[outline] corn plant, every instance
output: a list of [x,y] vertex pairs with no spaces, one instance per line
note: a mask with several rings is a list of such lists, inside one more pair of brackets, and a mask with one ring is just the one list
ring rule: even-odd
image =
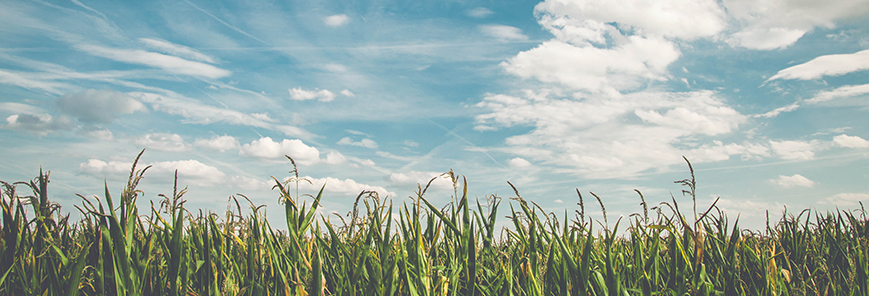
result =
[[[298,168],[290,156],[291,177],[283,181],[273,177],[274,189],[286,216],[286,224],[275,230],[266,219],[262,207],[243,194],[232,196],[227,202],[232,206],[223,214],[185,208],[186,188],[179,188],[176,175],[171,194],[160,194],[158,204],[143,205],[137,201],[145,193],[136,188],[149,167],[138,168],[139,153],[119,194],[113,194],[107,181],[102,196],[81,197],[79,221],[62,215],[49,193],[49,172],[40,171],[35,179],[25,182],[0,182],[2,221],[0,228],[0,295],[460,295],[869,295],[869,220],[864,208],[823,213],[807,209],[795,214],[785,211],[779,220],[761,231],[743,229],[717,206],[717,199],[707,208],[697,210],[695,170],[685,158],[691,177],[674,182],[683,186],[682,195],[670,195],[653,207],[639,190],[641,211],[609,223],[602,197],[590,191],[602,210],[603,222],[587,217],[582,192],[577,189],[578,207],[572,214],[548,212],[510,183],[515,195],[502,205],[503,198],[491,195],[481,200],[468,195],[468,179],[449,171],[435,178],[450,178],[454,189],[447,204],[434,204],[426,193],[434,178],[405,201],[366,191],[359,193],[349,214],[322,216],[316,211],[324,197],[324,187],[314,194],[300,194]],[[499,209],[507,212],[510,228],[496,229]]]

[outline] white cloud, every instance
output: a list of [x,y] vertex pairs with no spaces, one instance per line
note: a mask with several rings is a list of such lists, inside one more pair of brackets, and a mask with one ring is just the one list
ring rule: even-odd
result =
[[411,148],[415,148],[419,146],[419,143],[412,140],[405,140],[401,143],[406,146]]
[[544,90],[536,93],[527,89],[522,96],[490,95],[477,104],[484,112],[476,117],[476,125],[490,128],[520,126],[534,127],[531,132],[508,137],[502,150],[535,163],[550,164],[558,167],[560,172],[570,172],[589,178],[629,177],[645,171],[663,169],[670,165],[682,163],[681,156],[685,155],[694,162],[720,161],[736,155],[746,158],[768,155],[769,150],[761,145],[698,141],[697,137],[726,134],[734,131],[748,119],[728,105],[712,91],[675,93],[657,92],[642,92],[625,95],[582,95],[566,96],[555,91]]
[[72,129],[73,125],[72,120],[65,116],[58,116],[54,117],[48,114],[15,114],[7,117],[5,122],[8,122],[0,127],[7,129],[27,132],[42,136],[52,132]]
[[191,48],[166,41],[165,40],[148,38],[139,38],[138,40],[149,48],[168,54],[184,58],[213,64],[216,61],[211,57],[201,53]]
[[[184,184],[190,183],[195,185],[208,186],[220,184],[226,181],[226,175],[218,169],[212,166],[206,165],[196,160],[182,160],[178,161],[169,161],[150,163],[138,163],[137,168],[143,168],[150,165],[152,167],[147,171],[146,175],[161,179],[172,179],[176,170],[178,171],[179,183]],[[128,174],[132,166],[132,162],[114,161],[105,161],[97,159],[89,159],[88,161],[79,165],[79,171],[85,173],[95,176],[102,177],[109,175]]]
[[286,155],[290,156],[298,163],[308,165],[316,163],[320,161],[318,149],[304,144],[301,140],[295,139],[284,139],[280,142],[275,142],[269,137],[263,137],[248,144],[244,144],[240,149],[240,155],[248,156],[271,159],[282,159]]
[[89,159],[88,161],[79,165],[79,171],[93,175],[98,176],[103,176],[107,174],[115,174],[127,172],[128,174],[132,166],[132,162],[112,161],[108,161],[108,162],[97,159]]
[[869,148],[869,141],[866,140],[858,136],[850,136],[844,134],[833,137],[833,141],[834,143],[842,147],[851,148]]
[[359,164],[360,164],[367,167],[372,167],[376,166],[376,163],[373,161],[369,159],[358,160]]
[[350,91],[346,89],[345,89],[340,92],[340,93],[345,96],[350,97],[355,97],[355,94]]
[[376,149],[379,145],[374,141],[370,139],[366,138],[359,141],[354,141],[349,137],[345,137],[343,138],[337,142],[337,144],[342,145],[346,145],[362,147],[373,149]]
[[113,133],[108,129],[104,127],[92,126],[86,126],[81,128],[78,132],[80,134],[89,137],[106,141],[110,141],[114,140]]
[[0,69],[0,83],[17,86],[28,89],[44,91],[45,92],[59,95],[63,93],[62,89],[67,89],[71,87],[67,84],[51,81],[45,81],[38,79],[33,79],[32,75],[15,71],[9,71]]
[[210,139],[198,139],[194,142],[194,146],[217,150],[221,152],[228,150],[236,149],[240,147],[239,141],[234,137],[226,135],[220,136],[215,135]]
[[424,186],[435,177],[436,179],[430,185],[434,187],[444,189],[452,189],[453,184],[449,177],[450,176],[440,176],[444,173],[416,171],[407,171],[409,172],[397,173],[392,173],[387,177],[387,181],[400,185],[411,186],[416,187],[417,184]]
[[779,79],[796,79],[805,80],[818,79],[827,76],[838,76],[853,72],[865,70],[869,69],[869,50],[864,50],[851,54],[838,54],[819,56],[805,63],[797,65],[781,70],[776,74],[767,80],[769,81]]
[[747,48],[767,50],[786,47],[793,44],[802,36],[817,26],[833,28],[837,20],[864,16],[869,10],[869,1],[863,0],[805,1],[781,0],[756,1],[751,0],[726,0],[721,3],[738,26],[737,31],[728,41],[735,45],[742,46]]
[[323,65],[323,69],[332,72],[338,73],[342,73],[347,71],[347,67],[341,64],[332,63],[328,63],[328,64]]
[[804,159],[814,159],[814,152],[821,149],[819,142],[815,141],[808,142],[806,141],[784,141],[778,142],[770,140],[770,146],[773,152],[778,155],[783,159],[789,160]]
[[509,166],[515,168],[523,168],[530,167],[532,164],[526,160],[522,158],[517,157],[509,160],[508,163]]
[[258,127],[280,132],[288,136],[303,137],[313,137],[310,133],[298,127],[278,124],[262,120],[260,116],[255,116],[232,110],[206,105],[194,100],[187,98],[177,98],[159,95],[158,94],[134,92],[128,94],[141,101],[150,104],[152,109],[170,114],[178,115],[184,117],[183,123],[206,124],[211,124],[221,122],[231,124]]
[[278,122],[277,120],[273,119],[266,113],[253,113],[249,115],[259,120],[267,122]]
[[90,54],[121,62],[143,65],[161,69],[174,74],[188,75],[214,79],[230,76],[232,72],[204,63],[188,60],[178,57],[140,50],[119,49],[85,44],[78,44],[77,48]]
[[869,203],[869,194],[861,193],[841,193],[826,198],[817,202],[820,204],[825,204],[834,206],[839,207],[850,207],[857,206],[859,202],[863,202],[864,204]]
[[153,149],[163,151],[170,151],[174,152],[187,151],[192,148],[189,144],[185,143],[182,137],[178,134],[160,133],[154,133],[141,136],[133,142],[137,145]]
[[479,18],[484,18],[494,14],[494,12],[487,8],[483,7],[476,7],[478,8],[474,8],[467,11],[467,15],[472,17]]
[[324,24],[331,27],[336,27],[344,25],[348,23],[349,21],[349,17],[345,14],[335,14],[337,15],[332,15],[325,18],[324,19]]
[[725,13],[715,0],[692,0],[688,1],[674,0],[649,1],[645,0],[628,0],[615,3],[605,0],[574,1],[547,0],[535,6],[535,12],[541,24],[551,31],[562,31],[557,33],[553,32],[556,36],[573,33],[584,35],[589,31],[594,31],[601,36],[606,30],[617,29],[611,24],[617,23],[619,29],[627,31],[634,31],[639,35],[670,37],[674,38],[689,39],[712,36],[724,30],[726,26]]
[[245,190],[258,191],[271,189],[272,185],[273,185],[272,180],[263,181],[258,179],[241,176],[233,176],[227,181],[233,186]]
[[772,118],[777,116],[781,114],[781,113],[790,112],[795,110],[799,108],[801,106],[797,103],[793,103],[793,104],[786,106],[774,109],[774,110],[761,114],[754,115],[754,117]]
[[808,103],[819,103],[839,98],[844,98],[857,96],[862,95],[869,93],[869,84],[865,84],[861,85],[854,85],[842,86],[832,90],[820,92],[813,97],[813,98],[806,101]]
[[57,98],[56,103],[60,110],[65,113],[75,117],[81,122],[88,123],[110,123],[117,119],[119,114],[130,114],[139,111],[148,113],[148,109],[140,102],[125,94],[111,90],[100,90],[88,89],[77,93],[65,95]]
[[196,160],[182,160],[180,161],[169,161],[152,163],[152,168],[147,172],[153,176],[159,176],[165,178],[173,178],[176,170],[178,171],[179,183],[184,184],[188,182],[197,185],[205,186],[221,184],[226,180],[226,175],[218,169],[212,166],[206,165]]
[[342,154],[336,151],[331,151],[333,152],[328,153],[324,161],[325,163],[330,164],[341,164],[346,162],[347,158]]
[[300,101],[317,99],[322,102],[327,102],[332,101],[336,97],[335,94],[328,90],[319,90],[307,91],[300,88],[293,88],[289,90],[291,99]]
[[775,185],[779,186],[783,188],[804,187],[812,188],[817,183],[799,174],[796,174],[791,176],[779,175],[778,178],[769,180],[769,182]]
[[13,102],[0,102],[0,110],[4,110],[16,114],[34,114],[45,113],[44,109],[31,105]]
[[588,46],[579,47],[560,40],[547,41],[533,49],[522,52],[500,64],[507,72],[523,78],[534,78],[545,83],[558,83],[567,87],[595,92],[603,92],[612,93],[616,91],[636,88],[648,80],[665,80],[667,76],[667,66],[678,58],[680,54],[673,43],[659,38],[647,38],[636,36],[626,38],[625,43],[611,49]]
[[515,27],[503,25],[484,25],[480,26],[480,30],[485,34],[503,41],[510,41],[517,40],[521,41],[528,40],[528,36],[524,35],[521,29]]
[[731,44],[737,45],[751,49],[764,50],[769,50],[783,48],[793,44],[807,32],[804,30],[783,28],[779,27],[754,27],[732,34],[729,40]]
[[307,176],[302,178],[310,180],[312,184],[305,182],[300,182],[299,185],[301,190],[312,191],[317,191],[325,185],[324,191],[342,194],[354,197],[363,191],[376,191],[380,197],[395,196],[395,193],[387,190],[383,187],[359,183],[352,179],[340,179],[331,177],[321,178],[314,178]]

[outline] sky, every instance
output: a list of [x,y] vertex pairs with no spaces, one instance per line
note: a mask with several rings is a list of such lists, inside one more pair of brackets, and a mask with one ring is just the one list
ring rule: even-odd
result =
[[[50,196],[75,217],[81,197],[103,196],[105,183],[116,196],[122,191],[136,155],[145,148],[139,167],[151,165],[141,183],[140,207],[171,192],[176,169],[180,186],[188,186],[187,208],[224,212],[238,193],[265,207],[270,220],[279,227],[283,213],[272,185],[293,175],[287,154],[295,160],[302,181],[299,193],[314,194],[324,187],[321,213],[347,214],[359,192],[370,189],[400,205],[423,184],[449,170],[467,178],[470,198],[515,197],[510,181],[523,197],[558,215],[576,210],[579,190],[592,217],[603,219],[590,192],[600,195],[611,221],[643,210],[634,188],[642,192],[650,206],[675,198],[682,206],[693,203],[676,181],[691,177],[684,155],[694,167],[697,185],[697,207],[702,211],[716,199],[731,221],[739,216],[742,227],[761,229],[768,213],[774,221],[785,211],[855,209],[869,198],[869,0],[798,1],[708,0],[382,1],[92,1],[11,1],[0,3],[0,181],[30,181],[42,169],[51,171]],[[453,182],[440,176],[425,194],[436,205],[447,205],[455,191]]]

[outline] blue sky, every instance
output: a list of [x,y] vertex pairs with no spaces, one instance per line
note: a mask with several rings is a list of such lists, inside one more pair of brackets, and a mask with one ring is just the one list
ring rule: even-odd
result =
[[[761,228],[765,209],[778,218],[783,208],[845,209],[869,198],[869,1],[824,1],[527,1],[150,1],[133,5],[120,1],[0,1],[0,153],[0,179],[8,182],[32,179],[41,167],[51,171],[53,197],[69,212],[82,196],[101,195],[104,179],[115,193],[120,191],[136,153],[147,147],[141,163],[154,166],[145,174],[143,201],[171,191],[173,170],[179,170],[179,183],[189,185],[188,206],[221,212],[231,194],[242,193],[268,208],[270,218],[281,219],[270,176],[284,180],[292,168],[283,155],[295,157],[301,175],[313,181],[301,191],[312,193],[326,182],[323,212],[346,213],[360,190],[374,190],[400,201],[413,194],[418,184],[451,169],[468,178],[471,196],[514,196],[507,182],[511,180],[525,197],[556,213],[575,209],[577,187],[591,203],[590,190],[602,197],[611,215],[626,215],[642,210],[633,189],[640,189],[651,204],[669,200],[671,191],[680,202],[689,203],[673,181],[689,177],[683,155],[693,162],[697,177],[699,208],[720,196],[719,206],[732,216],[741,215],[746,227]],[[441,177],[426,195],[440,205],[449,202],[453,184]]]

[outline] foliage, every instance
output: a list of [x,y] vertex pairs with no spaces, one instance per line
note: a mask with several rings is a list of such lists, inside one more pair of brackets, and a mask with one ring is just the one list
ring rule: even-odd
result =
[[[501,197],[489,196],[484,203],[467,197],[467,180],[450,171],[440,176],[452,179],[455,190],[452,202],[439,208],[424,196],[430,182],[405,204],[396,205],[372,192],[360,192],[348,217],[336,215],[339,225],[316,212],[324,190],[311,197],[297,194],[300,180],[293,162],[293,177],[284,182],[273,179],[287,217],[286,231],[272,229],[259,207],[242,195],[252,210],[244,216],[237,196],[232,198],[235,208],[222,216],[215,213],[191,212],[183,206],[186,189],[179,190],[176,182],[171,196],[160,195],[164,200],[141,216],[136,201],[142,192],[135,188],[148,168],[137,169],[138,156],[122,193],[113,198],[106,183],[104,196],[95,199],[82,196],[82,220],[71,222],[48,197],[49,172],[42,173],[31,182],[2,183],[2,227],[0,231],[0,295],[614,295],[869,295],[869,227],[865,210],[816,213],[806,209],[795,216],[787,213],[773,226],[759,233],[738,228],[738,219],[732,222],[715,204],[701,213],[697,211],[693,167],[690,178],[675,182],[684,185],[683,198],[691,197],[694,217],[683,215],[675,197],[650,208],[638,190],[644,211],[618,220],[610,230],[606,217],[598,230],[586,215],[582,194],[571,219],[566,211],[561,219],[515,192],[507,218],[513,225],[498,232],[495,228]],[[607,217],[601,198],[592,192]]]

